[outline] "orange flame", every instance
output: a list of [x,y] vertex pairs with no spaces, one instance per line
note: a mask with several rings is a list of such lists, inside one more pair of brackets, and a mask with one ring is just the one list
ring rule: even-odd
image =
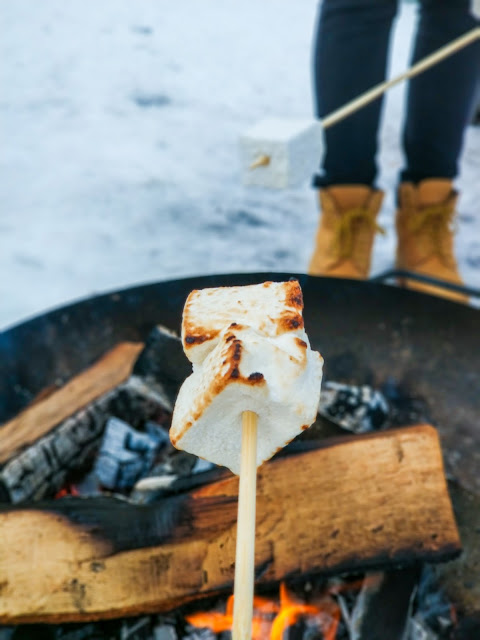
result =
[[[200,612],[186,616],[186,620],[195,627],[204,628],[208,628],[217,634],[223,631],[231,630],[233,622],[233,611],[234,597],[233,595],[228,598],[226,606],[225,614],[218,612]],[[278,612],[278,605],[272,600],[260,597],[254,597],[253,606],[254,610],[254,614],[252,622],[252,640],[261,640],[270,636],[268,634],[270,629],[272,617]]]
[[80,494],[77,488],[72,484],[67,484],[55,494],[54,499],[59,499],[66,496],[79,496]]
[[333,599],[327,595],[323,596],[318,604],[312,604],[306,605],[295,600],[288,592],[284,583],[280,584],[280,612],[273,622],[269,640],[282,640],[285,631],[296,623],[302,618],[313,625],[320,628],[325,640],[334,640],[335,638],[340,618],[340,609]]
[[[307,624],[321,630],[325,640],[335,640],[340,618],[340,610],[334,599],[327,594],[322,595],[315,604],[305,604],[294,599],[288,592],[283,582],[280,586],[280,605],[274,600],[255,596],[252,626],[252,640],[282,640],[285,631],[301,619],[305,620]],[[227,602],[225,613],[215,612],[199,612],[186,617],[187,621],[195,627],[208,628],[217,633],[231,629],[233,620],[233,605],[234,599],[231,595]]]

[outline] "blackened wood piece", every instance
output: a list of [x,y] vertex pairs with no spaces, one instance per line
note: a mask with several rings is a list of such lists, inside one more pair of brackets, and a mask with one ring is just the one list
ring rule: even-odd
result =
[[[146,507],[129,503],[128,501],[104,496],[92,498],[67,497],[55,501],[32,503],[28,508],[40,514],[47,513],[74,526],[81,535],[89,537],[101,547],[109,546],[111,554],[157,546],[172,542],[176,544],[185,540],[194,539],[200,540],[206,536],[219,533],[235,523],[237,514],[237,496],[215,496],[197,497],[193,493],[180,496],[173,496],[164,500],[159,504]],[[21,514],[25,512],[24,506],[17,506],[8,512]],[[221,512],[222,518],[218,519]]]
[[152,378],[163,385],[172,403],[174,403],[179,389],[185,378],[191,374],[192,367],[183,350],[182,342],[176,334],[165,327],[158,325],[150,333],[143,350],[134,366],[133,373],[148,379]]
[[[236,530],[231,510],[238,493],[238,478],[229,475],[222,480],[169,500],[166,513],[163,504],[132,507],[125,502],[114,517],[114,507],[108,511],[75,499],[38,506],[5,509],[0,514],[1,549],[0,560],[0,623],[51,621],[79,621],[169,610],[192,599],[232,589]],[[445,482],[442,457],[437,434],[433,427],[423,426],[327,441],[321,449],[277,459],[258,468],[256,536],[256,577],[259,583],[269,583],[302,573],[334,573],[427,560],[438,561],[454,557],[460,552],[460,543]]]
[[170,404],[160,386],[155,388],[132,375],[126,382],[105,394],[77,413],[70,417],[8,462],[0,471],[0,499],[14,504],[30,500],[36,500],[54,495],[63,485],[70,474],[85,467],[99,447],[108,417],[113,416],[123,419],[136,428],[145,420],[156,418],[160,412],[170,409]]
[[352,640],[404,640],[411,611],[412,600],[420,575],[420,570],[418,566],[414,566],[407,569],[390,571],[380,574],[367,577],[357,600],[352,616]]
[[472,640],[480,638],[480,613],[475,615],[463,618],[458,625],[455,630],[454,640]]
[[13,457],[15,453],[36,441],[72,415],[126,380],[131,373],[135,360],[143,347],[143,343],[133,343],[125,342],[117,345],[107,353],[91,367],[76,376],[56,392],[27,408],[15,418],[0,426],[0,465]]

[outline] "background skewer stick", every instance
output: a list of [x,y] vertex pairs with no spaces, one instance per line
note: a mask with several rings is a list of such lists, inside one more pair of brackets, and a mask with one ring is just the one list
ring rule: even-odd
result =
[[255,544],[256,485],[257,467],[256,463],[257,441],[257,414],[246,410],[242,415],[242,438],[237,530],[234,594],[234,602],[232,640],[251,640],[251,634],[253,607]]
[[475,27],[421,60],[399,75],[385,82],[378,84],[320,119],[273,118],[269,117],[262,120],[242,135],[240,141],[243,169],[243,181],[245,185],[254,185],[275,188],[295,188],[304,185],[323,153],[324,135],[325,131],[379,98],[392,87],[423,72],[469,45],[480,39],[480,27]]
[[389,89],[399,83],[405,80],[413,77],[421,73],[480,38],[480,27],[475,27],[458,38],[421,60],[401,74],[390,80],[379,84],[350,102],[331,113],[320,121],[324,130],[325,129],[335,124],[368,104],[379,97]]

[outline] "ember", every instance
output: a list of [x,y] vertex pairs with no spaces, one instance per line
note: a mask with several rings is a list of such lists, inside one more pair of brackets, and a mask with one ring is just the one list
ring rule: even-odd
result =
[[[186,619],[193,627],[210,629],[213,633],[218,634],[222,632],[231,630],[233,621],[233,612],[234,598],[233,595],[227,599],[225,613],[215,611],[209,612],[200,612],[192,614],[186,616]],[[259,640],[268,636],[273,620],[279,610],[278,605],[272,600],[256,596],[254,599],[254,615],[252,627],[252,640]]]
[[58,499],[62,498],[66,496],[78,496],[81,494],[80,493],[74,484],[67,484],[60,490],[57,493],[54,497]]
[[[280,586],[280,594],[279,601],[258,596],[254,597],[254,612],[252,624],[252,640],[281,640],[289,637],[289,629],[301,621],[308,631],[309,637],[315,637],[315,632],[321,632],[325,640],[335,640],[340,618],[340,608],[328,594],[318,598],[316,604],[305,604],[288,592],[284,582]],[[206,613],[197,613],[186,616],[186,620],[194,627],[207,628],[217,634],[231,629],[233,620],[233,605],[234,599],[232,595],[227,601],[225,613],[214,612]],[[313,636],[310,630],[314,632]]]
[[[307,581],[288,589],[283,581],[280,586],[279,597],[256,597],[254,601],[254,615],[252,627],[252,640],[369,640],[387,637],[384,633],[388,629],[388,640],[445,640],[455,638],[456,617],[452,607],[434,581],[432,571],[426,565],[419,578],[417,569],[379,573],[368,573],[362,576],[335,578],[326,581]],[[230,596],[222,612],[218,605],[213,609],[186,614],[185,618],[192,629],[186,628],[185,633],[188,639],[219,640],[230,636],[224,634],[231,629],[234,596]]]

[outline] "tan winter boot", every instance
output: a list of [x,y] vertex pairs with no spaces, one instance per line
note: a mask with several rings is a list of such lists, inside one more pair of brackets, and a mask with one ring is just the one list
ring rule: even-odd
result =
[[385,233],[375,221],[383,199],[383,192],[361,185],[341,185],[321,189],[319,193],[321,216],[316,238],[316,245],[309,266],[308,274],[359,279],[366,279],[369,273],[374,236],[376,232]]
[[[399,186],[399,210],[397,211],[396,224],[398,239],[396,265],[398,269],[404,269],[458,284],[463,284],[453,252],[453,227],[457,194],[453,189],[451,180],[446,179],[427,179],[416,185],[407,182]],[[407,279],[402,284],[408,288],[419,290],[434,295],[441,296],[459,302],[468,303],[467,296],[434,286]]]

